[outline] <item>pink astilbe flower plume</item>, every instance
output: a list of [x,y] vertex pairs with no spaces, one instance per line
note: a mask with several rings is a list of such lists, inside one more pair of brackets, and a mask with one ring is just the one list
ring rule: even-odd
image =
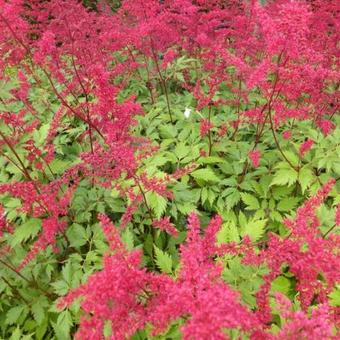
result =
[[261,155],[261,151],[259,150],[251,150],[248,154],[250,160],[253,167],[256,168],[259,166],[260,162]]
[[308,139],[300,145],[299,152],[301,156],[302,157],[311,149],[314,144],[314,141],[310,139]]
[[80,327],[76,337],[78,339],[102,339],[103,333],[104,322],[107,321],[111,322],[112,332],[112,338],[117,339],[125,339],[133,334],[138,329],[144,327],[148,319],[148,300],[152,298],[155,293],[158,281],[162,284],[163,276],[158,278],[140,267],[141,255],[140,251],[127,252],[119,236],[118,230],[105,215],[100,215],[99,218],[105,235],[108,241],[110,250],[108,254],[104,258],[102,270],[90,276],[87,283],[72,291],[64,298],[60,301],[60,306],[71,303],[76,299],[81,297],[81,306],[85,313],[80,322]]
[[166,217],[156,220],[154,220],[152,224],[153,226],[160,229],[161,230],[166,232],[174,237],[176,237],[178,236],[178,232],[174,225],[170,222],[170,217]]
[[141,255],[139,251],[128,252],[119,237],[118,230],[105,215],[100,215],[99,218],[110,247],[109,253],[105,256],[102,270],[91,275],[86,283],[72,291],[60,301],[59,306],[70,305],[76,299],[81,298],[80,305],[84,312],[76,338],[83,339],[101,339],[105,320],[111,322],[112,332],[112,339],[124,339],[143,327],[148,323],[152,325],[154,334],[164,331],[174,320],[183,317],[186,321],[181,329],[184,339],[203,339],[212,336],[216,339],[225,339],[224,329],[231,329],[236,328],[250,334],[254,332],[261,333],[261,327],[253,313],[240,303],[240,298],[237,292],[233,291],[221,278],[221,266],[214,261],[214,255],[217,249],[215,245],[216,232],[220,229],[222,220],[218,216],[212,219],[206,230],[205,236],[201,236],[200,223],[196,214],[190,214],[188,221],[188,230],[187,243],[181,246],[181,257],[179,267],[179,272],[176,278],[163,275],[150,273],[140,267]]
[[[335,180],[331,179],[316,194],[304,203],[297,211],[296,217],[285,221],[285,224],[290,231],[289,237],[281,238],[274,234],[270,234],[266,249],[260,252],[259,256],[268,266],[270,270],[269,274],[263,276],[265,281],[257,295],[258,299],[259,313],[260,317],[263,321],[270,319],[270,311],[268,303],[268,296],[271,282],[281,273],[282,268],[286,266],[296,279],[296,288],[299,293],[299,299],[304,310],[306,310],[314,298],[320,303],[327,303],[327,296],[332,290],[340,279],[340,265],[338,248],[340,243],[339,237],[334,235],[328,238],[324,238],[319,229],[319,221],[315,211],[322,203],[327,196],[334,185]],[[323,275],[324,281],[318,279],[319,275]]]
[[284,320],[284,324],[281,330],[273,339],[285,339],[289,340],[300,339],[309,339],[313,340],[324,339],[335,339],[334,334],[333,324],[331,321],[331,315],[329,307],[326,305],[320,305],[312,310],[310,317],[308,314],[301,311],[294,312],[293,310],[291,301],[282,294],[277,294],[276,297],[279,311]]

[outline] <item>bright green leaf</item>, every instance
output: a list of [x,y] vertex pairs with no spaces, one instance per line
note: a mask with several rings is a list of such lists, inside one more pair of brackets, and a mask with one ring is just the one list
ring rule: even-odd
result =
[[170,255],[168,253],[164,252],[160,249],[154,245],[155,254],[156,258],[156,263],[159,268],[163,273],[167,273],[168,274],[172,273],[172,259]]

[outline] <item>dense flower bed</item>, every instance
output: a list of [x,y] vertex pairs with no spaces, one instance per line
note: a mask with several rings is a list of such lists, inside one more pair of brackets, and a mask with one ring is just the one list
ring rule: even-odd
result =
[[340,4],[335,0],[220,1],[216,0],[133,0],[115,1],[0,0],[0,276],[0,337],[4,339],[287,339],[338,339],[340,288],[340,197],[339,60]]

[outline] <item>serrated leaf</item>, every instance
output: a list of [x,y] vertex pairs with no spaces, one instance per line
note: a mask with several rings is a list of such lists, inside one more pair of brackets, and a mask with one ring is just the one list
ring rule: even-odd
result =
[[167,273],[168,274],[172,273],[172,259],[170,255],[168,253],[164,252],[160,249],[154,245],[156,261],[156,263],[159,268],[163,273]]
[[16,306],[7,311],[6,316],[6,318],[5,323],[9,325],[15,324],[19,318],[21,314],[24,310],[24,306]]
[[60,174],[64,172],[72,163],[72,161],[68,160],[66,160],[55,158],[49,165],[53,172],[53,173]]
[[240,240],[239,233],[237,228],[235,224],[231,222],[225,222],[227,223],[223,223],[221,228],[216,237],[218,245],[229,242],[237,242],[237,244]]
[[299,198],[293,197],[286,197],[279,201],[279,202],[277,205],[277,210],[282,211],[286,211],[284,212],[290,211],[296,207],[299,201]]
[[270,218],[275,221],[282,222],[282,218],[283,219],[281,215],[278,211],[272,211],[270,214]]
[[301,186],[302,193],[306,192],[305,191],[310,185],[313,181],[314,180],[314,176],[313,172],[310,168],[306,167],[305,167],[301,169],[300,169],[299,173],[298,180]]
[[205,169],[200,169],[193,171],[190,175],[196,179],[197,180],[203,181],[206,182],[219,182],[220,180],[220,179],[211,168],[203,168]]
[[154,166],[161,166],[167,163],[168,161],[168,159],[166,157],[158,155],[155,156],[151,158],[153,159],[150,159],[150,163]]
[[245,215],[241,210],[239,213],[238,219],[239,223],[239,224],[241,227],[241,228],[245,226],[247,223],[247,219]]
[[65,281],[61,280],[51,283],[51,285],[54,289],[55,293],[61,296],[65,295],[69,290],[70,287],[69,286]]
[[267,196],[267,194],[270,188],[270,184],[272,180],[272,176],[270,175],[263,175],[265,176],[261,176],[259,184],[264,194],[265,199]]
[[297,181],[298,177],[297,171],[291,168],[287,169],[281,169],[277,170],[275,174],[271,183],[271,186],[276,185],[284,186],[285,185],[291,186],[292,185]]
[[228,209],[229,210],[233,208],[240,200],[241,198],[240,193],[236,190],[238,189],[230,188],[232,189],[232,193],[227,196],[226,199],[226,205]]
[[129,228],[125,228],[125,229],[122,234],[122,239],[125,245],[128,250],[132,250],[134,247],[134,239],[133,234]]
[[175,147],[174,152],[174,153],[178,159],[182,159],[187,156],[190,152],[190,147],[184,144],[184,143],[180,143]]
[[177,205],[178,210],[184,215],[186,215],[192,212],[196,211],[196,205],[195,205],[192,203],[182,203]]
[[299,162],[299,160],[298,156],[294,153],[293,152],[284,150],[285,151],[283,151],[288,160],[290,160],[291,163],[295,166],[297,166]]
[[213,204],[216,198],[216,193],[212,190],[208,190],[208,200],[211,206],[213,206]]
[[175,138],[177,134],[177,130],[176,130],[175,126],[171,125],[161,125],[159,128],[160,134],[162,138]]
[[58,340],[66,340],[71,339],[70,335],[70,331],[72,324],[73,324],[71,315],[69,311],[64,311],[59,314],[59,315],[56,323],[52,323],[53,328],[55,332],[55,334]]
[[38,323],[36,324],[41,324],[44,319],[45,315],[45,310],[40,302],[41,301],[38,301],[31,306],[31,311],[35,320]]
[[62,271],[62,275],[66,283],[67,282],[70,286],[72,279],[72,269],[73,269],[70,261],[69,261],[63,266]]
[[167,204],[167,200],[162,196],[161,196],[154,192],[147,192],[146,195],[147,202],[149,206],[153,211],[157,219],[159,219],[165,211],[166,209]]
[[203,187],[201,193],[201,200],[204,205],[205,202],[208,198],[208,189],[207,187]]
[[11,340],[21,340],[22,338],[22,333],[20,328],[18,326],[13,332],[11,335],[12,336],[8,339]]
[[255,242],[259,240],[264,234],[267,221],[268,220],[265,219],[261,220],[249,220],[245,226],[243,227],[242,236],[248,235],[253,242]]
[[292,190],[292,188],[286,187],[275,187],[271,189],[272,195],[275,200],[279,200],[289,195]]
[[26,241],[27,240],[32,237],[36,236],[41,228],[41,220],[36,218],[31,218],[26,222],[22,224],[18,227],[16,228],[13,239],[11,241],[11,246],[14,247],[22,242]]
[[260,208],[260,206],[259,202],[256,197],[248,193],[241,193],[241,198],[243,202],[247,205],[247,210],[256,210]]
[[79,247],[84,245],[87,241],[87,236],[85,228],[79,224],[75,223],[69,227],[66,233],[66,234],[70,242],[70,245],[74,247]]

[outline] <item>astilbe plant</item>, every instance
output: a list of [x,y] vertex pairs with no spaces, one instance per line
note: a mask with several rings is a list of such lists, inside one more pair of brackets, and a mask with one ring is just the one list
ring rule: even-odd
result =
[[[339,280],[339,237],[324,238],[319,232],[315,210],[326,197],[334,183],[330,181],[298,210],[295,219],[285,222],[291,231],[284,240],[272,235],[268,241],[266,249],[258,251],[257,246],[246,241],[244,245],[230,244],[216,245],[216,234],[221,229],[222,219],[218,216],[214,217],[206,228],[202,237],[199,217],[195,214],[191,214],[188,219],[188,230],[186,242],[180,249],[180,261],[175,276],[149,272],[141,267],[140,253],[136,250],[128,253],[119,237],[119,231],[105,215],[98,216],[109,244],[109,252],[103,262],[103,269],[89,278],[87,283],[71,292],[59,302],[60,307],[71,304],[77,298],[81,299],[80,306],[86,313],[82,319],[77,337],[81,339],[101,339],[106,321],[110,323],[111,339],[123,339],[130,336],[137,330],[151,325],[152,333],[156,334],[163,331],[179,318],[184,319],[181,328],[184,339],[225,339],[227,330],[236,329],[254,339],[286,339],[326,337],[330,339],[334,337],[334,327],[337,322],[336,310],[331,308],[327,303],[326,294],[331,291]],[[258,294],[258,309],[254,312],[241,303],[239,294],[224,282],[221,275],[223,267],[216,257],[220,257],[224,254],[241,255],[245,263],[257,265],[264,262],[271,271],[264,278],[264,282]],[[270,284],[280,272],[283,265],[287,265],[297,281],[297,288],[303,311],[292,312],[291,302],[282,295],[271,296],[278,301],[278,310],[285,323],[279,334],[274,335],[268,330],[273,311],[266,302],[271,297]],[[309,315],[312,298],[316,298],[319,304]],[[321,282],[320,275],[324,278]]]
[[207,229],[204,237],[200,236],[200,223],[197,215],[191,214],[188,221],[188,230],[187,243],[181,247],[181,260],[179,265],[180,269],[175,279],[162,274],[150,273],[140,267],[139,251],[127,252],[119,238],[118,231],[109,221],[105,215],[99,217],[110,246],[110,253],[104,260],[103,270],[90,277],[85,285],[68,294],[60,304],[71,303],[77,296],[82,298],[81,307],[88,313],[82,319],[78,337],[82,338],[101,339],[105,322],[111,322],[112,338],[123,339],[149,323],[153,324],[153,333],[163,332],[170,323],[181,317],[188,319],[182,329],[184,338],[189,339],[194,338],[203,339],[212,334],[216,338],[224,338],[221,328],[239,328],[246,332],[250,332],[259,327],[257,320],[246,307],[240,304],[238,293],[229,288],[221,278],[222,267],[215,262],[213,258],[216,250],[214,244],[215,236],[221,225],[221,220],[218,216],[212,220]]
[[[94,233],[96,221],[100,222],[110,248],[103,258],[102,269],[92,274],[81,286],[70,291],[60,302],[60,306],[69,306],[79,297],[82,313],[77,338],[82,339],[101,339],[105,336],[122,340],[144,330],[151,336],[165,333],[175,324],[185,339],[224,339],[235,335],[261,339],[335,338],[339,320],[337,308],[328,304],[328,297],[339,281],[339,237],[332,229],[322,234],[316,212],[336,181],[320,180],[323,165],[309,169],[321,189],[298,209],[295,218],[287,218],[280,226],[280,232],[267,233],[259,243],[242,234],[242,241],[216,245],[216,235],[223,225],[221,216],[213,217],[202,235],[198,215],[211,218],[217,210],[224,214],[224,209],[208,209],[202,202],[188,218],[186,241],[182,245],[185,214],[189,212],[187,208],[178,213],[176,200],[185,185],[194,189],[183,201],[199,192],[213,207],[210,188],[198,188],[188,175],[203,164],[218,163],[229,155],[224,146],[233,145],[244,157],[233,164],[236,174],[225,181],[235,182],[236,191],[251,187],[255,177],[245,184],[248,172],[263,173],[263,164],[268,164],[268,174],[273,171],[269,160],[278,154],[297,178],[301,177],[321,138],[329,139],[336,128],[339,93],[338,49],[339,33],[339,5],[337,0],[321,1],[268,1],[262,6],[259,1],[177,0],[125,0],[114,14],[110,9],[109,1],[101,1],[89,11],[78,1],[0,0],[0,100],[0,155],[6,165],[15,169],[0,186],[0,193],[6,203],[10,198],[21,202],[15,207],[19,217],[7,219],[6,204],[0,204],[0,262],[35,289],[43,291],[37,283],[26,278],[21,272],[31,261],[51,248],[59,256],[55,268],[59,269],[65,259],[92,252],[92,241],[79,251],[67,236],[79,217],[73,209],[74,199],[82,188],[117,192],[125,209],[114,215],[108,205],[91,211],[88,226]],[[198,113],[197,135],[199,147],[198,158],[183,165],[181,154],[174,165],[167,159],[162,161],[162,172],[144,165],[173,142],[154,140],[153,122],[143,130],[138,124],[150,111],[154,119],[164,119],[166,137],[182,124],[178,111],[178,97],[185,94],[197,110],[183,109],[187,122]],[[237,257],[243,266],[268,268],[256,293],[256,306],[251,309],[242,300],[242,294],[223,280],[223,267]],[[5,261],[16,251],[7,242],[26,218],[41,223],[33,243],[26,242],[24,249],[28,252],[13,265]],[[160,245],[179,249],[178,265],[175,271],[168,267],[167,275],[157,270],[157,250]],[[284,273],[289,273],[296,281],[294,306],[284,296],[272,294],[273,282]],[[128,250],[120,236],[130,231],[132,225],[142,249]],[[197,181],[199,185],[219,181],[217,176],[211,177],[213,166],[204,169]],[[301,121],[322,132],[306,136],[296,127]],[[61,155],[72,159],[60,173],[54,169]],[[64,139],[79,146],[75,153],[59,148]],[[296,148],[288,153],[282,148],[280,134]],[[281,318],[280,329],[276,333],[271,326],[276,314]],[[304,195],[308,185],[296,184],[295,192]],[[151,197],[164,203],[158,210],[150,204]],[[6,281],[17,299],[22,292]],[[335,213],[335,226],[340,224],[339,204]],[[188,139],[191,131],[172,139]],[[266,218],[269,210],[266,205],[263,210]],[[54,297],[47,293],[51,303]],[[297,137],[297,147],[292,141]]]
[[[23,1],[2,2],[1,9],[2,70],[10,64],[18,68],[18,86],[11,94],[24,104],[19,115],[10,113],[10,108],[3,116],[7,123],[7,132],[1,132],[1,143],[12,151],[15,145],[24,144],[27,151],[26,157],[38,171],[53,160],[53,136],[63,116],[72,116],[86,123],[90,150],[83,153],[82,159],[87,167],[107,184],[125,172],[131,177],[135,170],[133,139],[129,133],[130,126],[134,124],[133,116],[143,111],[132,96],[119,103],[117,96],[128,83],[127,76],[134,75],[141,68],[146,68],[148,76],[147,83],[153,100],[154,80],[158,78],[172,120],[171,105],[165,76],[160,67],[159,56],[173,50],[201,60],[197,72],[205,72],[206,77],[197,82],[195,78],[190,79],[189,72],[183,87],[192,91],[197,100],[198,108],[209,107],[209,118],[203,120],[202,135],[209,133],[209,156],[213,142],[211,134],[211,106],[216,111],[226,105],[236,106],[237,116],[234,134],[242,122],[255,123],[257,127],[255,146],[259,143],[267,125],[271,129],[276,143],[283,157],[288,160],[278,144],[275,129],[289,118],[313,119],[327,134],[333,125],[327,118],[332,118],[336,109],[328,106],[335,100],[336,92],[327,90],[335,86],[338,74],[334,67],[333,52],[335,48],[337,23],[332,10],[333,3],[311,6],[305,3],[278,1],[263,7],[253,0],[249,3],[231,2],[226,6],[214,1],[209,2],[169,1],[125,1],[115,17],[106,10],[99,12],[88,12],[79,4],[72,1],[65,7],[62,1],[55,0],[47,2],[33,1],[28,5]],[[49,89],[60,105],[51,125],[48,139],[42,150],[36,149],[32,140],[20,140],[20,136],[25,136],[39,124],[39,115],[28,99],[29,88],[41,86],[42,78],[47,79]],[[38,198],[41,184],[31,177],[19,154],[14,154],[10,160],[22,171],[27,181],[26,185],[33,185],[37,196],[37,203],[49,212],[49,207]],[[247,104],[253,90],[262,97],[263,105],[242,110],[241,103]],[[228,86],[235,95],[235,100],[225,100],[221,94],[223,86]],[[320,10],[328,26],[322,25],[317,18]],[[311,146],[305,142],[301,147],[300,154],[304,154]],[[9,138],[10,129],[16,131],[15,138]],[[220,72],[231,66],[235,69],[230,72]],[[324,39],[325,43],[320,46],[319,39]]]
[[[271,283],[286,267],[293,274],[296,280],[296,288],[299,293],[299,299],[304,310],[307,310],[315,298],[320,303],[327,303],[327,294],[331,292],[335,285],[339,280],[339,263],[338,259],[339,235],[333,235],[326,238],[321,233],[319,229],[319,222],[315,212],[317,207],[321,204],[328,194],[334,184],[334,180],[331,180],[320,189],[316,195],[305,202],[303,206],[298,209],[295,219],[291,220],[286,220],[285,223],[289,230],[289,234],[285,238],[281,238],[274,234],[269,236],[269,238],[266,249],[262,250],[258,256],[268,265],[271,272],[264,277],[265,282],[258,293],[258,305],[261,316],[264,320],[269,321],[271,317],[270,315],[268,295]],[[248,259],[245,258],[246,263],[258,263],[259,259],[251,253]]]

